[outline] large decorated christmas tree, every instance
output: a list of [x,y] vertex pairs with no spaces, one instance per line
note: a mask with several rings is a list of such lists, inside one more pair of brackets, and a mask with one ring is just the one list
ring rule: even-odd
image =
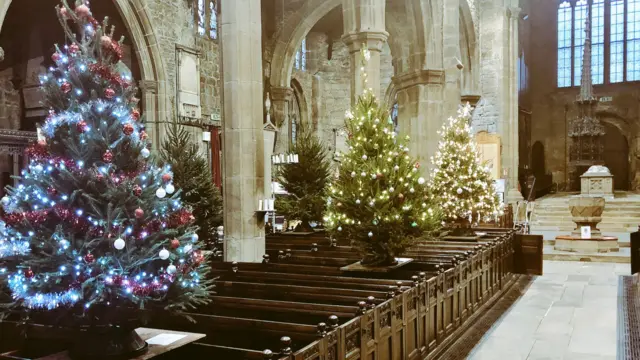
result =
[[409,155],[408,138],[400,139],[394,131],[394,125],[386,107],[379,104],[376,97],[367,89],[359,98],[354,108],[346,112],[345,125],[348,136],[347,144],[349,151],[339,156],[340,162],[337,177],[330,186],[325,224],[333,237],[339,240],[350,241],[363,255],[362,265],[387,265],[395,263],[395,257],[401,254],[416,238],[424,236],[426,232],[433,231],[438,228],[440,221],[437,211],[431,207],[430,200],[426,190],[427,185],[419,170],[420,164]]
[[500,214],[501,208],[494,186],[494,181],[487,166],[481,163],[480,156],[470,128],[471,114],[472,107],[468,104],[460,108],[456,117],[449,118],[439,133],[442,138],[439,144],[439,148],[432,160],[434,166],[431,177],[430,186],[439,199],[439,206],[442,210],[445,217],[449,222],[455,222],[467,227],[472,223],[494,218]]
[[107,18],[101,24],[94,18],[87,4],[78,0],[72,8],[64,1],[56,9],[67,38],[67,45],[57,47],[52,57],[54,64],[40,79],[48,115],[41,128],[45,139],[28,148],[29,167],[23,171],[17,186],[8,189],[9,195],[2,198],[4,227],[0,241],[0,281],[10,290],[11,304],[4,304],[8,310],[20,310],[25,314],[54,312],[73,315],[60,317],[67,320],[89,318],[93,324],[118,325],[129,309],[158,308],[178,310],[206,302],[210,293],[210,281],[205,279],[207,270],[190,209],[182,205],[178,191],[172,183],[173,175],[170,167],[157,167],[150,154],[150,143],[140,118],[136,88],[129,72],[122,64],[122,40],[114,39],[114,29],[108,27]]

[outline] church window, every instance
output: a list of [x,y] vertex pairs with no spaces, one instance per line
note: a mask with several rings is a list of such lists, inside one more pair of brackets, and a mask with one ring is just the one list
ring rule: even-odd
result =
[[592,61],[592,80],[594,84],[617,83],[625,81],[640,81],[640,0],[565,0],[560,3],[557,14],[557,33],[558,39],[557,50],[557,79],[558,87],[579,86],[581,82],[586,20],[589,16],[591,23]]
[[197,0],[197,8],[195,12],[197,25],[198,35],[205,36],[211,39],[217,39],[218,35],[217,6],[217,0]]
[[306,55],[307,51],[306,44],[306,39],[303,39],[300,47],[296,53],[294,67],[298,70],[302,70],[302,71],[306,70]]

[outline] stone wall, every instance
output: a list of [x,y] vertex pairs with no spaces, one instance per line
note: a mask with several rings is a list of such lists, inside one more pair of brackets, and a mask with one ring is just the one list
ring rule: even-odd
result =
[[[553,176],[553,181],[562,186],[566,181],[568,147],[566,134],[568,121],[577,116],[576,97],[579,91],[578,87],[568,88],[557,88],[556,56],[552,55],[556,50],[556,25],[553,20],[556,16],[556,5],[552,2],[531,6],[529,21],[531,31],[524,36],[529,36],[530,49],[524,49],[529,58],[529,96],[523,100],[531,103],[532,119],[532,144],[539,140],[543,145],[545,154],[545,167]],[[615,126],[609,131],[620,131],[625,137],[629,147],[628,179],[632,184],[632,188],[638,188],[640,177],[638,173],[640,153],[640,112],[638,100],[640,91],[635,83],[621,83],[619,84],[595,85],[594,92],[601,100],[597,107],[597,113],[604,122]],[[605,151],[614,144],[605,144]]]

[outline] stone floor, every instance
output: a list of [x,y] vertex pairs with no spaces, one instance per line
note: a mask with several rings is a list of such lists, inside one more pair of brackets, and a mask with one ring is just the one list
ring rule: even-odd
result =
[[521,298],[495,323],[469,355],[467,359],[480,360],[525,360],[579,360],[616,360],[616,350],[617,275],[627,275],[631,272],[628,264],[544,261],[544,276],[535,278]]

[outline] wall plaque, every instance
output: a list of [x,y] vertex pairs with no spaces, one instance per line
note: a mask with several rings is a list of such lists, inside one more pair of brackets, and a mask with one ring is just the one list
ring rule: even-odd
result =
[[178,113],[180,117],[184,118],[197,119],[201,119],[201,109],[200,96],[201,92],[200,83],[200,60],[198,50],[188,48],[183,46],[176,46],[177,66],[177,93]]

